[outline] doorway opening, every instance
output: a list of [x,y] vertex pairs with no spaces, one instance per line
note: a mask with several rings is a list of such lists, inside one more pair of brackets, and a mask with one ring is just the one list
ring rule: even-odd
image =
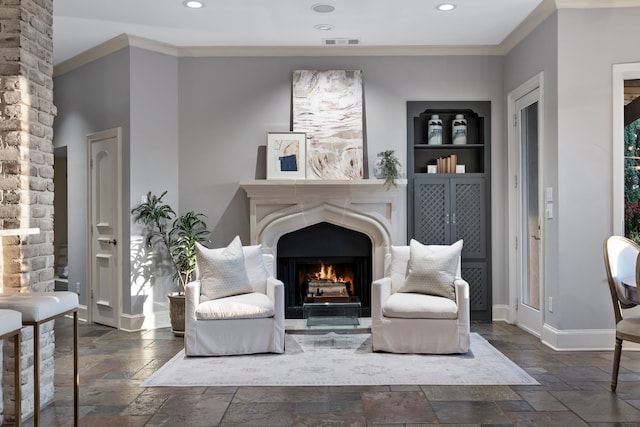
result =
[[54,258],[55,262],[54,273],[54,290],[59,291],[65,291],[69,290],[68,281],[69,274],[68,269],[68,244],[67,203],[68,199],[67,192],[67,146],[62,147],[58,147],[54,149],[54,175],[53,179],[55,195],[54,200]]

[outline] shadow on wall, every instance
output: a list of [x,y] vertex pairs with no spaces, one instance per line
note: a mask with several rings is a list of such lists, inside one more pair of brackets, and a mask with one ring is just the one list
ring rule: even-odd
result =
[[266,155],[267,149],[266,145],[257,146],[255,175],[254,179],[258,180],[261,179],[266,179],[266,169],[267,157]]
[[[144,228],[142,235],[132,236],[130,246],[131,258],[131,277],[130,281],[131,291],[131,295],[132,313],[143,313],[143,307],[147,299],[150,294],[159,295],[163,302],[165,297],[166,293],[177,290],[172,278],[174,273],[173,267],[166,254],[162,254],[151,249],[146,242],[146,236],[149,231]],[[161,287],[157,292],[152,292],[151,287]]]
[[228,204],[225,210],[211,233],[211,242],[210,247],[213,248],[225,247],[231,242],[236,235],[240,236],[243,245],[251,245],[249,223],[249,201],[245,191],[239,187],[236,192]]

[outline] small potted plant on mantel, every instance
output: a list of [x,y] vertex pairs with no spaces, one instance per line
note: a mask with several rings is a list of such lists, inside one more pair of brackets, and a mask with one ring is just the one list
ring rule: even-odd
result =
[[207,226],[203,219],[204,215],[190,211],[176,217],[175,211],[162,200],[167,191],[158,196],[148,192],[145,202],[133,208],[131,212],[134,216],[134,221],[151,227],[151,231],[146,240],[147,246],[152,247],[161,245],[167,250],[170,259],[175,269],[174,280],[179,285],[179,292],[169,293],[169,311],[173,335],[184,336],[185,326],[185,286],[191,280],[196,267],[195,242],[202,243],[208,241],[207,237],[209,233]]
[[385,179],[384,183],[386,187],[396,186],[395,180],[399,178],[399,171],[400,163],[398,158],[394,155],[395,151],[393,150],[387,150],[377,154],[377,158],[374,167],[374,176],[379,179]]

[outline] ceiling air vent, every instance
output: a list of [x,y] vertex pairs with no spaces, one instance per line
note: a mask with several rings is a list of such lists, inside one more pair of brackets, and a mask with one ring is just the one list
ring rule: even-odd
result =
[[335,46],[360,45],[360,40],[358,39],[346,38],[333,38],[329,39],[323,39],[322,45]]

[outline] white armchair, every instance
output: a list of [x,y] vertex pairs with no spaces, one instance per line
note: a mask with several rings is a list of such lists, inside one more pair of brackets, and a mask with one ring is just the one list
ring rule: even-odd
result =
[[[185,352],[187,356],[207,356],[261,353],[284,353],[284,284],[273,277],[273,256],[262,253],[260,246],[242,246],[236,237],[236,252],[239,244],[245,267],[246,276],[249,280],[250,288],[240,292],[230,291],[231,295],[214,298],[205,288],[210,285],[202,283],[206,278],[202,277],[186,285],[185,342]],[[202,270],[200,263],[204,262],[201,254],[214,253],[229,249],[232,245],[223,249],[198,249],[202,252],[198,256],[200,274]],[[238,273],[237,265],[231,268],[233,274]]]
[[[469,350],[470,340],[470,321],[469,284],[461,278],[460,255],[462,240],[450,246],[424,246],[412,239],[410,246],[392,246],[392,250],[385,258],[385,277],[372,283],[371,325],[373,350],[400,353],[427,353],[436,354],[465,353]],[[447,250],[453,260],[447,269],[452,270],[449,287],[452,293],[447,296],[433,295],[414,288],[419,285],[420,275],[411,278],[414,283],[410,287],[410,258],[414,255],[414,269],[417,263],[434,265],[433,256]],[[425,261],[411,253],[414,251],[429,254],[430,260]],[[457,259],[454,257],[457,249]]]

